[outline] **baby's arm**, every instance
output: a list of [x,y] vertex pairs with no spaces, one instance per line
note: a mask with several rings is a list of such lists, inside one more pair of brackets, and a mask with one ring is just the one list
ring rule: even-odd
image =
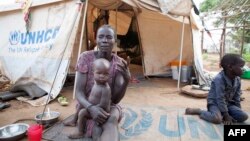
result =
[[101,96],[100,103],[97,105],[102,108],[107,112],[110,112],[111,96],[111,91],[109,87],[104,87],[103,89],[102,87]]

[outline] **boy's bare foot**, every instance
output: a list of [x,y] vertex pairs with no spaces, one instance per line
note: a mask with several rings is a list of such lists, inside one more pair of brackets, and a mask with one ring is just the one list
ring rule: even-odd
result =
[[75,133],[68,135],[68,138],[72,139],[76,139],[83,138],[84,137],[84,133],[76,132]]
[[75,127],[76,126],[76,122],[72,119],[70,120],[63,121],[63,124],[66,126],[70,126]]
[[186,108],[185,113],[185,114],[190,115],[200,115],[201,113],[201,109],[197,108]]

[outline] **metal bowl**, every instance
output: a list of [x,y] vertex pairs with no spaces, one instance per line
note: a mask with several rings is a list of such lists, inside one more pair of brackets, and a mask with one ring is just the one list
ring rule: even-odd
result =
[[6,126],[0,128],[0,141],[16,141],[22,139],[24,137],[25,137],[27,129],[29,128],[29,125],[24,123],[17,123],[15,124],[6,125]]
[[60,115],[60,113],[55,111],[51,111],[48,113],[49,112],[40,113],[35,116],[35,119],[38,124],[46,125],[50,125],[58,121],[58,119]]

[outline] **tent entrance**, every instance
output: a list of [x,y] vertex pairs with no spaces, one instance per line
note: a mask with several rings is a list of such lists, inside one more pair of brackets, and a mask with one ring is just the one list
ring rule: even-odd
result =
[[142,65],[142,61],[141,48],[140,40],[136,18],[134,17],[133,17],[127,33],[126,35],[117,35],[117,47],[119,51],[117,52],[120,57],[125,58],[129,57],[130,59],[130,64]]
[[117,44],[112,51],[125,60],[130,61],[131,64],[142,65],[142,60],[140,39],[139,34],[137,21],[136,16],[132,7],[125,4],[124,4],[117,9],[113,10],[107,10],[99,9],[94,6],[90,4],[89,5],[88,11],[87,16],[88,14],[87,23],[87,32],[88,46],[87,50],[91,50],[96,49],[96,43],[95,41],[96,35],[98,28],[104,24],[108,24],[112,26],[116,31],[117,35]]

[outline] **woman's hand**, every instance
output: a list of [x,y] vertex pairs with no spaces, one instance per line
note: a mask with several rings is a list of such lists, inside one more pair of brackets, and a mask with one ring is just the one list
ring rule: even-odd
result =
[[106,121],[110,115],[110,114],[105,111],[100,107],[94,105],[92,106],[87,109],[91,116],[93,120],[97,122],[99,124],[103,124],[105,121],[106,123]]
[[122,60],[122,62],[116,66],[119,68],[117,69],[121,71],[120,72],[124,78],[125,80],[129,80],[131,76],[126,62],[125,60]]

